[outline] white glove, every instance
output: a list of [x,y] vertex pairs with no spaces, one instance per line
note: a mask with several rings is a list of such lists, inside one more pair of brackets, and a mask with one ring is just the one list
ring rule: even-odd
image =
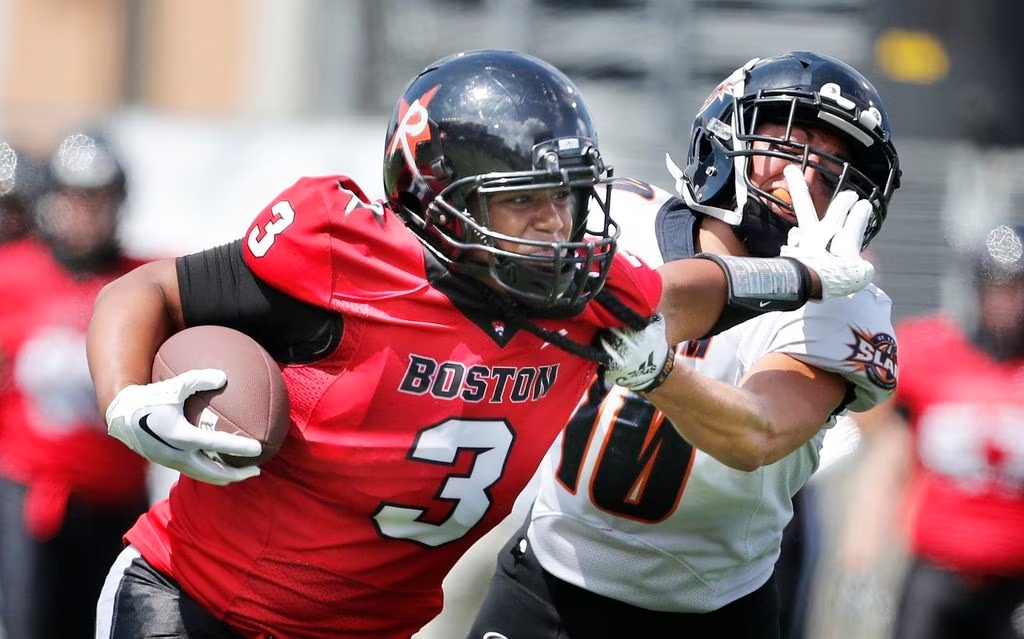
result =
[[609,328],[600,334],[599,341],[609,360],[604,373],[613,383],[637,392],[648,392],[660,385],[668,376],[674,365],[674,351],[667,342],[664,316],[656,313],[645,329],[639,330],[624,328]]
[[142,385],[130,385],[120,390],[106,410],[106,421],[109,434],[152,462],[171,468],[200,481],[218,485],[222,485],[250,478],[259,474],[258,466],[231,467],[215,461],[212,456],[226,454],[242,457],[254,457],[261,454],[262,446],[256,439],[230,433],[201,429],[187,421],[183,413],[185,400],[195,392],[221,388],[226,382],[226,373],[216,369],[198,369],[188,371],[163,381]]
[[819,220],[802,172],[796,165],[789,165],[784,170],[798,223],[789,233],[787,244],[782,247],[780,255],[796,259],[818,274],[822,288],[821,300],[849,295],[862,289],[870,283],[874,275],[874,266],[860,255],[862,240],[873,207],[868,200],[860,199],[854,191],[842,191],[833,198],[823,217]]

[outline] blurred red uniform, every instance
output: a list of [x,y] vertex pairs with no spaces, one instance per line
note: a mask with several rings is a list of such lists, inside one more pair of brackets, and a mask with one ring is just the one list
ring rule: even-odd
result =
[[143,263],[123,255],[117,239],[118,220],[126,197],[126,175],[106,142],[101,138],[76,132],[64,139],[45,167],[41,194],[25,204],[36,225],[31,234],[0,246],[0,475],[0,580],[2,621],[5,639],[91,638],[95,615],[94,605],[110,563],[120,550],[122,533],[147,506],[146,463],[107,435],[105,422],[97,408],[86,357],[86,331],[95,299],[102,286]]
[[[893,636],[899,639],[956,639],[967,636],[989,639],[1008,639],[1019,636],[1013,626],[1014,611],[1024,600],[1024,421],[1024,227],[1000,225],[987,235],[983,248],[970,255],[975,322],[963,322],[944,314],[908,320],[895,328],[899,344],[900,378],[893,401],[864,416],[861,424],[869,446],[855,482],[841,557],[850,593],[839,597],[861,613],[878,601],[879,590],[867,573],[882,553],[887,523],[899,511],[911,559],[900,589]],[[901,511],[892,506],[898,483],[906,479]]]
[[913,471],[906,510],[912,553],[933,563],[972,576],[1024,574],[1024,492],[1024,356],[1005,361],[996,360],[971,341],[956,324],[944,317],[909,321],[897,329],[900,347],[901,377],[896,396],[897,403],[906,410],[916,439],[917,463]]

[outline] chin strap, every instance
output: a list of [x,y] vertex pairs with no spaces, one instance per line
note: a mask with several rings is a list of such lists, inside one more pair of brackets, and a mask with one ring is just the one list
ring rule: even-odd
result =
[[750,198],[743,207],[740,223],[733,228],[752,257],[778,257],[782,247],[787,243],[788,235],[794,225],[786,221],[780,216],[773,213],[770,208],[757,198]]

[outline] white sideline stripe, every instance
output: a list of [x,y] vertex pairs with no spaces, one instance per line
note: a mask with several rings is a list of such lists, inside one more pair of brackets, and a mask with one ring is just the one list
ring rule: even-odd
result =
[[140,554],[133,546],[128,545],[119,555],[111,567],[106,578],[97,602],[96,625],[95,639],[109,639],[111,632],[112,619],[114,611],[114,601],[121,581],[126,571],[134,559],[139,558]]

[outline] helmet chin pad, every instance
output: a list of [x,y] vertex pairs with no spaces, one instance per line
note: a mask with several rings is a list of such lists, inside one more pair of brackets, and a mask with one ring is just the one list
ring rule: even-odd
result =
[[781,251],[781,247],[787,243],[789,232],[795,225],[776,214],[757,197],[750,197],[744,205],[742,212],[742,218],[738,226],[733,227],[736,233],[752,256],[757,257],[778,257]]
[[571,292],[577,269],[576,265],[568,261],[562,262],[554,268],[547,264],[530,265],[519,260],[510,259],[497,255],[492,258],[491,277],[514,298],[531,306],[549,306],[556,300]]

